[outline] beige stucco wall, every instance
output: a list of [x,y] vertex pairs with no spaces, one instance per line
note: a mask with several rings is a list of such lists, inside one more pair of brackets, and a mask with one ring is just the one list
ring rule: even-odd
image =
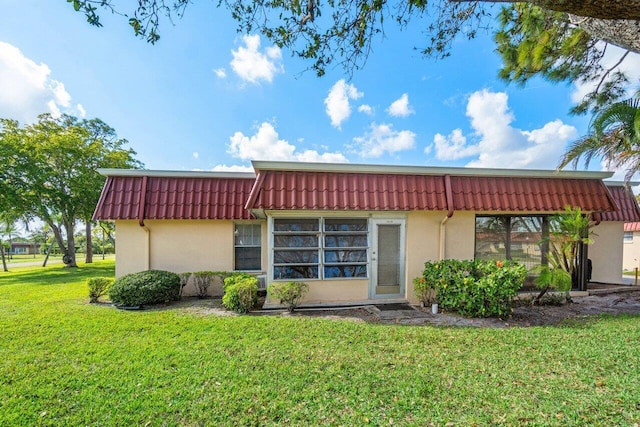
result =
[[624,241],[623,246],[623,270],[630,271],[634,271],[635,268],[640,268],[640,232],[633,232],[633,240],[629,242]]
[[[309,291],[305,296],[302,305],[329,305],[336,304],[336,305],[353,302],[364,302],[368,300],[369,279],[359,279],[337,280],[333,279],[331,280],[309,280],[305,281],[309,286]],[[266,308],[274,307],[279,305],[279,301],[272,298],[268,297],[264,304]]]
[[623,247],[623,239],[624,231],[622,222],[615,222],[602,222],[593,228],[594,235],[593,242],[588,249],[588,255],[592,262],[593,269],[592,274],[592,281],[606,283],[622,283]]
[[[440,237],[441,223],[448,213],[444,211],[432,212],[418,211],[409,212],[407,217],[406,248],[406,280],[405,289],[406,299],[413,303],[417,303],[413,285],[413,279],[421,275],[426,261],[435,261],[439,259],[440,253]],[[465,260],[474,258],[475,226],[475,214],[467,212],[456,212],[444,224],[445,243],[444,248],[444,258]]]
[[[117,242],[116,247],[116,278],[126,274],[151,269],[160,269],[178,273],[200,271],[232,271],[234,267],[234,222],[225,220],[146,220],[144,228],[139,226],[138,221],[116,221]],[[266,223],[262,220],[262,247],[266,248]],[[184,295],[190,295],[196,291],[190,283],[184,290]],[[266,250],[262,250],[262,267],[266,269]]]

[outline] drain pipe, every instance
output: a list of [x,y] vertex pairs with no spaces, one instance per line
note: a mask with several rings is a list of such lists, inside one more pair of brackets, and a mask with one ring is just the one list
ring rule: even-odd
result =
[[150,229],[145,225],[144,220],[144,213],[146,201],[147,184],[148,176],[142,176],[142,182],[139,201],[138,218],[139,223],[140,227],[144,230],[145,234],[144,261],[145,261],[144,270],[150,270]]
[[450,175],[444,175],[445,192],[448,211],[447,214],[440,223],[439,236],[439,252],[438,259],[442,261],[445,257],[446,241],[446,228],[445,224],[454,213],[453,204],[452,192]]

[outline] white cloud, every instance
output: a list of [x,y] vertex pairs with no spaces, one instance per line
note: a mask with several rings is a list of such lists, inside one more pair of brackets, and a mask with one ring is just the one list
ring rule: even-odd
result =
[[[437,133],[434,138],[434,147],[436,151],[436,155],[439,160],[454,160],[471,156],[479,153],[479,146],[477,145],[467,146],[467,139],[462,133],[462,129],[455,129],[447,136]],[[425,148],[426,155],[432,151],[432,145]]]
[[[640,54],[630,53],[618,67],[617,69],[627,74],[632,82],[637,82],[640,78]],[[590,81],[576,84],[571,95],[572,102],[577,103],[581,102],[588,93],[594,90],[599,82],[599,78]],[[604,69],[610,69],[619,61],[625,50],[616,46],[609,45],[601,62]],[[637,91],[637,86],[630,85],[628,96],[632,96],[634,88]]]
[[302,152],[296,152],[296,147],[285,140],[279,139],[279,135],[271,123],[264,122],[259,126],[255,135],[251,136],[246,136],[241,132],[237,132],[231,137],[227,152],[233,156],[242,160],[264,160],[287,161],[314,162],[348,162],[345,156],[338,152],[328,152],[320,153],[315,150],[306,150]]
[[492,92],[485,90],[475,92],[469,97],[466,114],[470,119],[474,133],[470,136],[477,143],[469,143],[469,136],[464,136],[461,129],[455,129],[447,136],[436,134],[433,145],[427,148],[434,148],[437,160],[452,160],[474,156],[479,156],[466,166],[496,168],[527,168],[554,169],[564,151],[566,144],[577,137],[577,131],[573,126],[567,125],[558,119],[547,123],[541,128],[528,131],[511,127],[515,115],[508,109],[508,96],[502,92]]
[[374,114],[373,113],[373,109],[370,105],[364,104],[363,104],[358,107],[358,111],[365,114],[370,115]]
[[198,159],[199,157],[199,153],[197,152],[193,152],[193,157],[194,159]]
[[242,39],[246,47],[241,46],[236,50],[232,50],[233,59],[230,64],[234,72],[243,80],[253,83],[258,83],[261,81],[271,82],[277,73],[282,73],[284,69],[281,62],[282,58],[281,50],[277,46],[267,47],[264,52],[260,52],[260,35],[245,35]]
[[86,117],[86,111],[82,105],[77,103],[76,108],[81,118],[82,117]]
[[221,79],[223,79],[227,77],[226,69],[224,68],[219,68],[213,70],[217,77]]
[[232,165],[228,166],[225,164],[220,164],[222,165],[217,165],[212,169],[213,171],[230,172],[254,172],[254,170],[251,166],[237,165]]
[[326,107],[325,111],[331,120],[332,125],[340,130],[342,122],[348,118],[351,114],[350,100],[355,100],[360,98],[364,95],[352,84],[347,84],[343,78],[333,85],[324,101]]
[[[66,90],[63,83],[51,78],[51,70],[47,65],[42,63],[38,64],[25,56],[19,49],[8,43],[0,42],[0,117],[11,118],[24,122],[33,122],[39,114],[48,112],[57,117],[64,112],[76,113],[71,106],[71,96]],[[84,109],[79,104],[77,110],[83,116]]]
[[388,124],[382,124],[378,125],[373,122],[370,127],[370,131],[363,136],[353,138],[354,144],[353,148],[359,152],[362,157],[380,157],[386,152],[390,154],[405,150],[413,149],[415,145],[416,134],[407,130],[397,131],[393,129],[392,125]]
[[388,107],[387,111],[389,115],[396,117],[406,117],[410,115],[415,113],[409,103],[408,93],[404,93],[400,98],[395,101]]

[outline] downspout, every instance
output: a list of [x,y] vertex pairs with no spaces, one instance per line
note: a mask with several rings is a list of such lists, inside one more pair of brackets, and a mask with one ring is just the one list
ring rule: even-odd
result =
[[442,261],[445,257],[445,251],[446,247],[445,243],[446,239],[446,229],[445,225],[449,218],[453,216],[454,210],[452,192],[450,175],[446,174],[448,175],[444,175],[444,180],[446,201],[448,210],[447,215],[443,219],[440,224],[439,237],[439,254],[438,259]]
[[139,201],[138,218],[139,224],[145,232],[144,259],[144,270],[150,270],[150,229],[145,225],[144,220],[144,213],[146,202],[147,183],[148,177],[143,175]]

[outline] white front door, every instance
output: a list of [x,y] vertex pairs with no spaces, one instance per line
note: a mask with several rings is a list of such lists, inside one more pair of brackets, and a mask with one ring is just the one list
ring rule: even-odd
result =
[[404,298],[405,286],[405,256],[404,252],[405,240],[405,219],[371,219],[372,233],[371,269],[370,298]]

